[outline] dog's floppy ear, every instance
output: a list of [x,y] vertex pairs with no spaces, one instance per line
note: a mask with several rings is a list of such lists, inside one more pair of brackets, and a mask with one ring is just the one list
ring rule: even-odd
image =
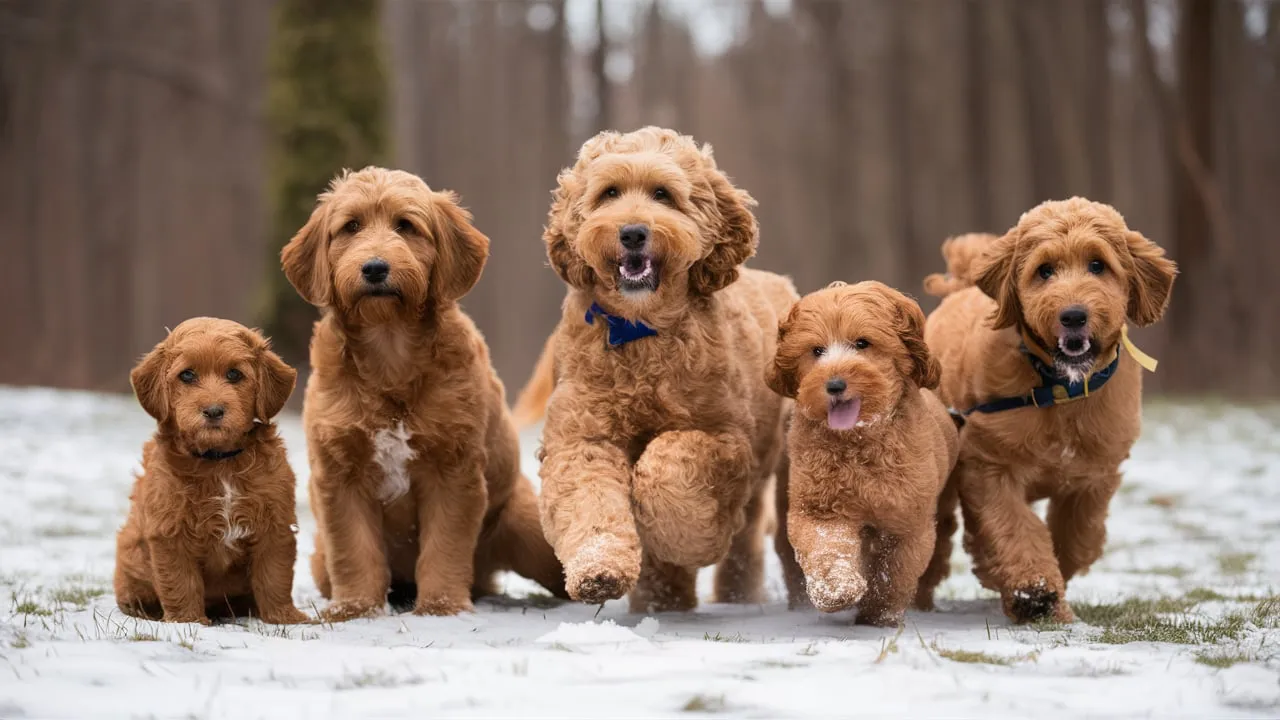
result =
[[898,291],[891,291],[898,308],[898,333],[912,364],[908,375],[917,386],[926,389],[937,389],[941,379],[941,366],[932,355],[924,339],[924,328],[926,320],[921,308],[915,300]]
[[167,422],[170,411],[168,384],[165,374],[168,364],[167,341],[162,341],[141,359],[131,372],[130,379],[136,398],[143,409],[160,423]]
[[283,409],[295,386],[297,372],[283,361],[270,347],[270,342],[257,331],[245,329],[243,333],[246,341],[255,352],[258,384],[255,411],[256,418],[264,423],[269,421]]
[[1164,249],[1135,231],[1125,231],[1125,238],[1128,254],[1133,264],[1129,274],[1129,294],[1127,316],[1141,328],[1154,323],[1162,317],[1169,302],[1172,287],[1178,271],[1175,263],[1167,258]]
[[281,253],[282,266],[286,277],[303,299],[315,307],[326,307],[331,303],[332,285],[327,255],[329,212],[329,192],[320,195],[317,204],[308,220],[283,249]]
[[796,374],[798,370],[798,364],[796,359],[785,354],[785,339],[796,318],[798,303],[794,303],[785,318],[779,322],[774,358],[767,366],[765,372],[765,381],[768,387],[776,393],[785,397],[793,398],[797,397],[799,381]]
[[745,191],[734,187],[724,173],[717,168],[710,145],[704,145],[701,151],[704,164],[703,170],[707,188],[703,190],[695,190],[695,202],[709,191],[710,197],[703,200],[711,206],[706,213],[715,225],[717,238],[709,254],[691,267],[689,273],[690,288],[695,293],[708,296],[737,280],[739,266],[755,254],[758,243],[758,223],[751,209],[758,203]]
[[578,223],[576,205],[580,200],[583,184],[572,169],[564,169],[558,177],[558,184],[552,195],[553,199],[543,237],[547,250],[548,259],[552,267],[565,283],[579,289],[589,289],[595,282],[595,273],[571,246],[568,236],[574,232]]
[[435,214],[437,255],[431,273],[429,292],[440,302],[453,302],[462,297],[473,288],[480,278],[489,254],[490,240],[473,225],[471,213],[460,206],[458,197],[454,192],[436,192]]
[[974,284],[986,295],[996,301],[998,307],[992,317],[993,327],[997,329],[1013,326],[1021,320],[1022,313],[1017,293],[1016,268],[1019,231],[1016,227],[990,245],[980,258],[975,261],[973,272]]

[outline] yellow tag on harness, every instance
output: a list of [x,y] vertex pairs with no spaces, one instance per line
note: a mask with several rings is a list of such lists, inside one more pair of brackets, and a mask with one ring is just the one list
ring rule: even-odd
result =
[[1155,372],[1158,364],[1158,361],[1138,348],[1129,338],[1127,329],[1127,325],[1122,326],[1121,341],[1126,350],[1139,364],[1143,368],[1149,372]]

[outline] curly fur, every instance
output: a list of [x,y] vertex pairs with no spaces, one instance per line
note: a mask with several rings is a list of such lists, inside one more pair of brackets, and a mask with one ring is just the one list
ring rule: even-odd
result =
[[[560,173],[544,237],[552,266],[569,287],[561,319],[523,396],[522,416],[530,420],[540,415],[539,398],[548,397],[542,451],[542,524],[565,567],[568,593],[575,599],[598,602],[630,593],[634,611],[689,609],[696,605],[695,569],[717,562],[716,598],[725,602],[757,602],[763,598],[763,535],[768,516],[768,483],[781,459],[784,403],[762,383],[764,366],[772,352],[778,316],[796,296],[789,279],[739,267],[755,250],[758,233],[750,196],[732,185],[716,165],[710,149],[672,131],[649,127],[627,134],[605,132],[585,143],[574,166]],[[625,292],[620,280],[620,229],[641,223],[651,234],[647,248],[661,280],[647,293]],[[592,303],[657,329],[658,335],[614,348],[607,345],[603,323],[585,324],[584,315]]]
[[[1073,617],[1065,596],[1067,582],[1099,558],[1104,545],[1107,507],[1121,480],[1119,468],[1140,432],[1142,368],[1122,351],[1120,366],[1106,386],[1094,395],[1070,404],[970,416],[963,434],[957,477],[965,524],[965,546],[974,559],[976,573],[985,586],[1000,592],[1008,616],[1019,623],[1051,616],[1063,622]],[[1065,333],[1058,316],[1067,306],[1085,309],[1094,370],[1108,362],[1118,347],[1125,321],[1144,326],[1158,320],[1167,304],[1177,269],[1158,246],[1127,227],[1121,215],[1109,206],[1080,198],[1045,203],[1024,214],[1018,224],[989,248],[972,269],[976,287],[949,294],[927,320],[926,341],[942,365],[941,398],[962,410],[995,398],[1026,394],[1041,381],[1018,347],[1024,342],[1053,367],[1061,367],[1054,340]],[[1049,498],[1047,524],[1038,518],[1028,503]]]
[[941,251],[947,266],[947,273],[934,273],[926,277],[924,281],[925,292],[936,297],[942,297],[974,285],[973,269],[976,262],[994,242],[998,240],[998,236],[987,233],[970,233],[946,239],[942,244]]
[[[931,388],[937,387],[939,371],[923,340],[924,315],[914,300],[876,281],[851,285],[837,283],[800,299],[779,329],[777,350],[766,380],[776,391],[797,400],[788,439],[790,466],[786,529],[804,579],[794,587],[805,590],[813,605],[827,613],[858,607],[858,623],[893,626],[900,624],[913,596],[921,609],[931,609],[933,589],[948,575],[955,513],[955,488],[944,489],[958,453],[957,429]],[[837,426],[831,419],[835,407],[857,402],[859,420],[851,427]]]
[[[368,168],[339,176],[281,255],[285,273],[300,295],[325,310],[312,337],[310,377],[303,414],[311,467],[310,497],[319,527],[311,567],[317,586],[331,601],[325,615],[338,619],[383,612],[390,588],[412,593],[417,614],[449,615],[472,609],[472,596],[493,592],[493,574],[510,568],[563,596],[563,573],[540,529],[533,486],[519,472],[517,436],[505,406],[503,387],[493,370],[483,337],[456,303],[479,279],[490,241],[476,229],[452,193],[434,192],[419,178],[403,171]],[[391,269],[383,285],[370,284],[362,275],[362,265],[374,257],[386,259]]]
[[[270,623],[304,623],[308,618],[293,605],[291,595],[296,548],[295,480],[272,419],[282,408],[293,389],[297,373],[279,358],[260,334],[229,320],[196,317],[181,324],[138,363],[130,377],[140,404],[159,424],[143,451],[143,471],[134,485],[129,516],[118,534],[114,585],[119,608],[127,614],[173,622],[209,622],[209,617],[255,615]],[[217,461],[198,457],[211,451],[240,453]],[[203,414],[216,405],[224,412],[216,421]]]

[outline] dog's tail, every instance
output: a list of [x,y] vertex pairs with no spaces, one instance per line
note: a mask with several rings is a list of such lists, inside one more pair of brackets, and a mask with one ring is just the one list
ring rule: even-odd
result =
[[973,269],[976,261],[999,236],[986,233],[970,233],[949,238],[942,243],[941,253],[946,261],[947,273],[932,273],[924,279],[924,289],[927,294],[941,298],[974,285]]
[[537,423],[543,417],[554,386],[553,368],[554,364],[554,332],[547,339],[531,376],[519,394],[513,410],[513,419],[518,429],[523,429]]

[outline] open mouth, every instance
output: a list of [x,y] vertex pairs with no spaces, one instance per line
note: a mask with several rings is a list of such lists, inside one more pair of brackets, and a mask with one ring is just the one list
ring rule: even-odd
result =
[[619,286],[624,293],[649,292],[656,290],[659,282],[659,268],[653,257],[646,252],[630,251],[625,253],[619,258],[618,269]]
[[860,414],[861,398],[845,399],[833,399],[829,400],[828,415],[828,426],[835,430],[845,430],[852,429],[857,424]]
[[1065,377],[1072,382],[1080,382],[1092,367],[1096,359],[1095,344],[1089,336],[1082,334],[1059,335],[1057,347],[1054,354],[1054,361],[1055,369],[1059,375]]

